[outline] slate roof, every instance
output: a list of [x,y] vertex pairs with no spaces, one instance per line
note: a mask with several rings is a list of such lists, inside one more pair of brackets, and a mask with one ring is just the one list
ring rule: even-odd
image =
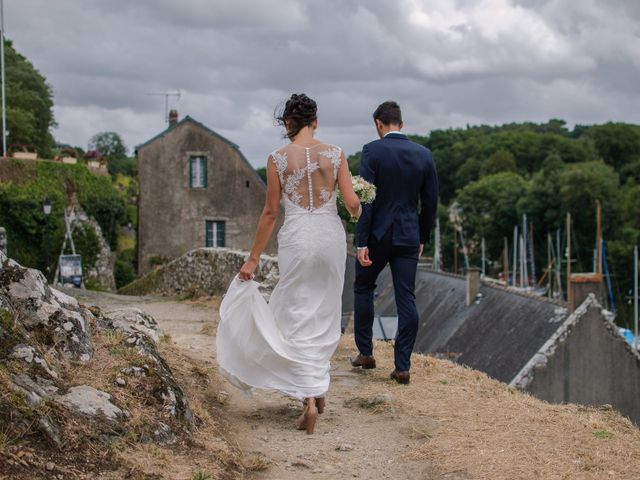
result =
[[[512,290],[483,284],[480,290],[481,296],[478,302],[467,307],[465,303],[466,295],[466,278],[458,276],[419,269],[416,284],[416,296],[420,325],[415,352],[440,354],[481,371],[500,381],[509,383],[558,328],[567,316],[567,309],[546,299],[519,293]],[[375,314],[396,316],[396,311],[390,271],[388,267],[381,274],[377,282]],[[345,293],[353,288],[345,285]]]
[[240,150],[239,146],[211,129],[202,123],[187,115],[173,125],[171,125],[161,132],[147,141],[135,147],[136,157],[139,150],[164,137],[180,126],[188,122],[192,123],[203,129],[208,133],[227,144],[236,150],[247,166],[252,170],[259,181],[264,185],[265,183],[255,169],[246,158]]

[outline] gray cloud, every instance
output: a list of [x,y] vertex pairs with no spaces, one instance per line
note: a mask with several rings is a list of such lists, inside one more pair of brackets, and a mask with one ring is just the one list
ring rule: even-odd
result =
[[561,117],[574,124],[615,120],[638,121],[640,94],[635,87],[640,71],[640,7],[632,1],[513,0],[407,0],[389,1],[297,0],[185,0],[178,2],[167,0],[58,0],[23,0],[4,4],[7,35],[47,78],[55,91],[57,129],[54,136],[62,141],[85,146],[90,136],[101,130],[118,130],[131,148],[163,130],[164,99],[146,93],[180,89],[183,96],[170,104],[233,140],[256,166],[263,164],[268,152],[282,143],[280,129],[273,124],[273,109],[293,91],[304,91],[319,101],[320,137],[354,152],[374,136],[370,114],[379,102],[393,97],[402,104],[407,131],[426,134],[429,129]]

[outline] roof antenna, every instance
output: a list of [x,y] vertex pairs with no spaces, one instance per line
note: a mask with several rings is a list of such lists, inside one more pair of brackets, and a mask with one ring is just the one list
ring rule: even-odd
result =
[[168,91],[163,93],[157,92],[147,93],[148,96],[165,96],[165,110],[164,115],[165,119],[165,123],[169,124],[169,97],[175,97],[179,100],[181,96],[180,90],[172,91]]

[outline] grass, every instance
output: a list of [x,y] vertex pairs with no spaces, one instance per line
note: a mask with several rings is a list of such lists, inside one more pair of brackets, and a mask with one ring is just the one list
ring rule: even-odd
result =
[[[406,459],[426,460],[441,472],[462,472],[470,478],[490,478],[494,480],[510,480],[519,478],[570,479],[592,479],[609,478],[637,480],[640,476],[640,430],[614,409],[568,404],[550,404],[492,379],[482,373],[449,361],[421,355],[413,355],[411,385],[407,387],[381,381],[393,365],[393,344],[376,341],[374,351],[379,368],[370,372],[360,394],[364,399],[387,393],[393,396],[395,406],[413,421],[415,430],[427,433],[419,446],[407,452]],[[348,356],[352,349],[353,337],[346,335],[342,338],[338,355]]]
[[172,340],[172,338],[170,334],[166,333],[162,334],[159,339],[160,343],[167,344],[171,344]]
[[213,480],[213,477],[207,472],[203,470],[198,470],[192,474],[191,480]]

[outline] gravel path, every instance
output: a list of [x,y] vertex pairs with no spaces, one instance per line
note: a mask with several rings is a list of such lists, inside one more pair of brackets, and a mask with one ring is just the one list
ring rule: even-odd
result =
[[[424,479],[461,478],[439,475],[426,460],[407,457],[406,453],[423,443],[425,439],[420,419],[412,418],[400,409],[391,394],[368,397],[361,392],[365,382],[380,382],[384,380],[365,371],[352,369],[347,361],[352,346],[346,338],[337,350],[333,363],[331,388],[327,398],[327,408],[325,414],[319,417],[315,434],[310,436],[294,429],[294,423],[302,405],[276,393],[262,391],[251,397],[246,396],[220,378],[221,388],[229,394],[227,413],[232,435],[245,453],[247,466],[252,470],[248,478],[287,480],[300,479],[303,475],[318,479]],[[193,358],[208,366],[215,365],[215,327],[219,319],[215,302],[176,301],[151,297],[131,297],[104,293],[68,291],[84,303],[97,305],[106,310],[124,307],[137,307],[151,314],[171,337],[173,342]]]

